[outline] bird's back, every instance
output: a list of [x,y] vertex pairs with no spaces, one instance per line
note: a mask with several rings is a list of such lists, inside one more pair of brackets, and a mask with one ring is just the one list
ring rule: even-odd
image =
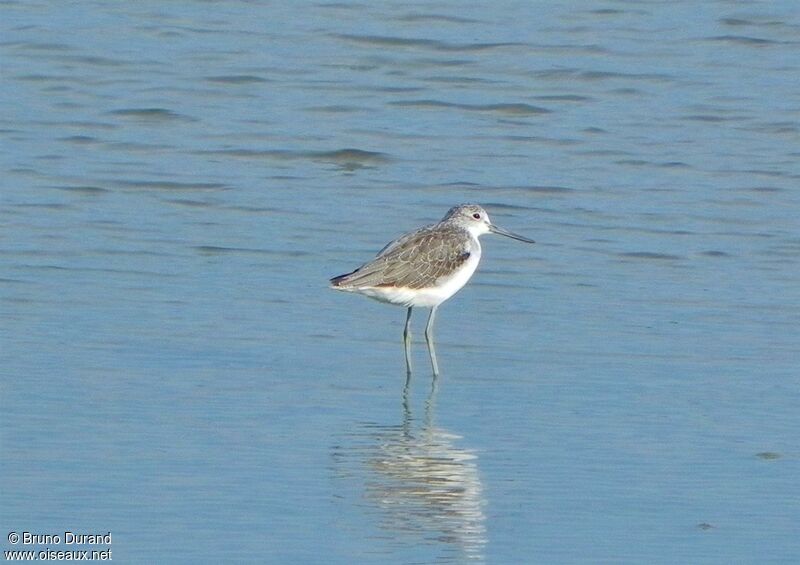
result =
[[474,247],[477,242],[464,228],[444,223],[439,223],[402,236],[390,243],[379,252],[377,256],[354,271],[331,279],[331,286],[336,289],[356,291],[360,289],[393,287],[416,290],[435,286],[445,279],[452,276],[476,253],[480,254],[480,247]]

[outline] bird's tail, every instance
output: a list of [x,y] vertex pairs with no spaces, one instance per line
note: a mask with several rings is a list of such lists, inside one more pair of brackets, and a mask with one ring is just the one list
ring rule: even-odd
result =
[[329,280],[331,288],[336,289],[344,289],[348,287],[348,278],[356,272],[355,271],[348,273],[344,274],[334,277]]

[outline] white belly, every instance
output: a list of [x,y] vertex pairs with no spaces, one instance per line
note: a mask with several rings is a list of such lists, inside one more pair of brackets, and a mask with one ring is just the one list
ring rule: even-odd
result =
[[480,247],[473,250],[468,260],[451,277],[439,279],[437,286],[418,289],[413,289],[406,287],[364,287],[351,290],[382,302],[405,306],[426,307],[437,306],[452,296],[466,284],[476,270],[480,260]]

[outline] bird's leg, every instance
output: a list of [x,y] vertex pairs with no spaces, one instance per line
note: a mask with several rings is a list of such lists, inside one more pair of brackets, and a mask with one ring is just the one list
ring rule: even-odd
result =
[[412,311],[412,307],[408,307],[404,333],[403,333],[405,352],[405,356],[407,372],[407,384],[412,372],[411,357],[411,337],[410,326]]
[[428,346],[434,376],[438,376],[439,373],[433,338],[433,326],[436,312],[438,305],[432,307],[425,331],[425,335]]

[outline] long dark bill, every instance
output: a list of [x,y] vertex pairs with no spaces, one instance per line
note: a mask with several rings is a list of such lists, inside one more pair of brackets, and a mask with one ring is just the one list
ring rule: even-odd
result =
[[530,239],[514,233],[503,229],[493,224],[489,226],[489,230],[493,233],[501,235],[517,240],[532,244],[536,242]]

